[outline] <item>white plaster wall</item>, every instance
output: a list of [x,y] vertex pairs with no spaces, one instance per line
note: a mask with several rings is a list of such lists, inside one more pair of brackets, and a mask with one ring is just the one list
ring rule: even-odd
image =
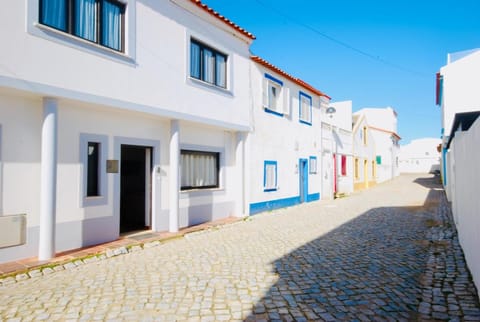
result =
[[405,173],[428,173],[436,170],[440,170],[440,154],[437,150],[437,147],[443,140],[435,138],[423,138],[419,139],[413,140],[408,144],[400,147],[399,158],[399,162],[400,172]]
[[393,108],[389,107],[384,108],[364,108],[356,112],[355,114],[365,114],[367,118],[369,125],[375,127],[388,131],[392,132],[397,133],[397,117]]
[[[133,39],[136,49],[135,56],[127,53],[126,57],[62,34],[49,31],[38,25],[38,11],[34,10],[32,19],[24,18],[28,12],[31,17],[32,7],[38,6],[38,0],[7,0],[2,4],[10,9],[0,11],[0,19],[5,27],[0,29],[0,41],[5,44],[15,44],[15,46],[6,46],[0,53],[0,60],[3,66],[0,70],[0,85],[25,89],[43,94],[84,100],[128,109],[148,111],[155,114],[181,119],[202,121],[226,127],[249,129],[249,84],[245,81],[249,76],[249,44],[244,38],[232,36],[233,29],[226,28],[229,32],[213,25],[218,25],[217,19],[206,15],[202,19],[169,1],[139,0],[129,0],[129,9],[136,12],[136,20],[130,22],[126,32],[136,31]],[[195,37],[216,49],[228,54],[229,69],[227,91],[189,79],[189,37]]]
[[480,208],[480,198],[478,198],[478,187],[480,180],[480,172],[477,170],[480,163],[480,151],[471,148],[478,145],[480,138],[480,119],[477,120],[467,132],[457,132],[452,143],[453,156],[455,165],[453,169],[454,175],[449,177],[449,180],[453,180],[452,192],[453,196],[452,205],[454,215],[457,221],[457,227],[459,234],[459,239],[465,254],[467,264],[472,274],[477,289],[480,288],[480,253],[477,246],[480,245],[480,218],[479,214]]
[[8,94],[0,89],[0,122],[2,126],[1,148],[2,155],[3,177],[0,183],[2,192],[3,210],[0,215],[7,215],[23,213],[27,214],[27,227],[37,226],[39,222],[40,192],[40,160],[41,156],[40,147],[41,122],[42,118],[42,103],[40,99],[26,96],[16,96]]
[[[153,230],[168,230],[169,197],[168,182],[169,166],[168,147],[170,128],[169,120],[146,114],[120,110],[60,98],[58,106],[58,147],[56,225],[56,252],[114,240],[119,237],[119,219],[120,185],[119,174],[106,174],[107,186],[106,203],[95,206],[83,206],[81,188],[83,184],[82,167],[80,154],[80,137],[82,133],[106,136],[108,141],[107,159],[120,159],[120,143],[153,146],[153,183],[156,193],[153,197],[152,222]],[[1,150],[1,159],[3,170],[1,196],[3,211],[0,215],[27,213],[28,239],[27,245],[0,249],[0,262],[35,256],[38,248],[38,238],[40,198],[40,158],[42,111],[42,102],[40,97],[4,89],[0,89]],[[182,192],[180,199],[180,227],[226,217],[233,214],[235,203],[240,201],[236,192],[238,183],[232,179],[238,171],[234,156],[234,134],[225,130],[188,123],[181,123],[179,145],[221,152],[221,188],[201,191]]]
[[452,127],[454,118],[456,113],[480,110],[480,97],[478,94],[477,73],[480,68],[480,51],[476,51],[441,68],[440,72],[443,76],[443,99],[442,103],[443,115],[442,125],[445,135],[449,137]]
[[[308,194],[320,193],[321,187],[321,159],[320,118],[319,97],[305,89],[278,75],[274,72],[266,69],[252,62],[252,88],[254,100],[253,117],[253,131],[249,136],[250,157],[247,162],[249,168],[250,192],[250,203],[289,198],[299,196],[299,176],[298,169],[299,159],[307,159],[311,156],[317,157],[317,173],[308,175]],[[265,112],[262,106],[262,82],[265,72],[281,80],[289,89],[290,97],[290,114],[282,117]],[[264,192],[263,186],[264,174],[264,160],[277,161],[278,175],[278,191]],[[312,126],[306,125],[299,122],[299,90],[306,93],[312,97]]]

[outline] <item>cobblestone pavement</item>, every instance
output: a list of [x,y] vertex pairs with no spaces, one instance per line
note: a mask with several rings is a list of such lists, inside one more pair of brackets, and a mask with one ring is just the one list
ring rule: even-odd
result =
[[480,308],[477,294],[465,263],[448,207],[436,177],[402,176],[392,181],[336,201],[312,203],[253,217],[249,220],[202,233],[196,233],[158,246],[7,285],[0,286],[0,320],[10,321],[46,320],[219,321],[233,320],[334,321],[338,320],[359,321],[435,320],[480,321]]

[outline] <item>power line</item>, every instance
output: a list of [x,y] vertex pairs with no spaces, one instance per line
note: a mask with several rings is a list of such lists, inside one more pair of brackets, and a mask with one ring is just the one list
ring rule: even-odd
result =
[[391,62],[381,58],[379,55],[375,55],[355,47],[343,41],[328,35],[309,25],[303,22],[296,20],[274,7],[267,5],[263,1],[259,0],[255,0],[257,3],[266,8],[277,13],[280,16],[298,25],[335,43],[356,53],[388,66],[395,68],[402,71],[417,75],[418,76],[427,77],[427,75],[407,68],[397,64]]

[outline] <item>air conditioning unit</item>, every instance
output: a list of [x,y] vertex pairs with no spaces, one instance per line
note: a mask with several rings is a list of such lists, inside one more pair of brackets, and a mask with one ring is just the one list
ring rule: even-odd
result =
[[26,243],[26,214],[19,214],[17,215],[12,215],[0,216],[0,248],[3,248],[15,246],[22,245]]

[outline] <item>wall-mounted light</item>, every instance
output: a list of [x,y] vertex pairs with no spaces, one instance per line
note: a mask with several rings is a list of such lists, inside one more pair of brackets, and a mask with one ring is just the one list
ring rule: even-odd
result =
[[333,107],[331,106],[326,109],[326,114],[331,118],[332,118],[334,113],[336,113],[336,109]]

